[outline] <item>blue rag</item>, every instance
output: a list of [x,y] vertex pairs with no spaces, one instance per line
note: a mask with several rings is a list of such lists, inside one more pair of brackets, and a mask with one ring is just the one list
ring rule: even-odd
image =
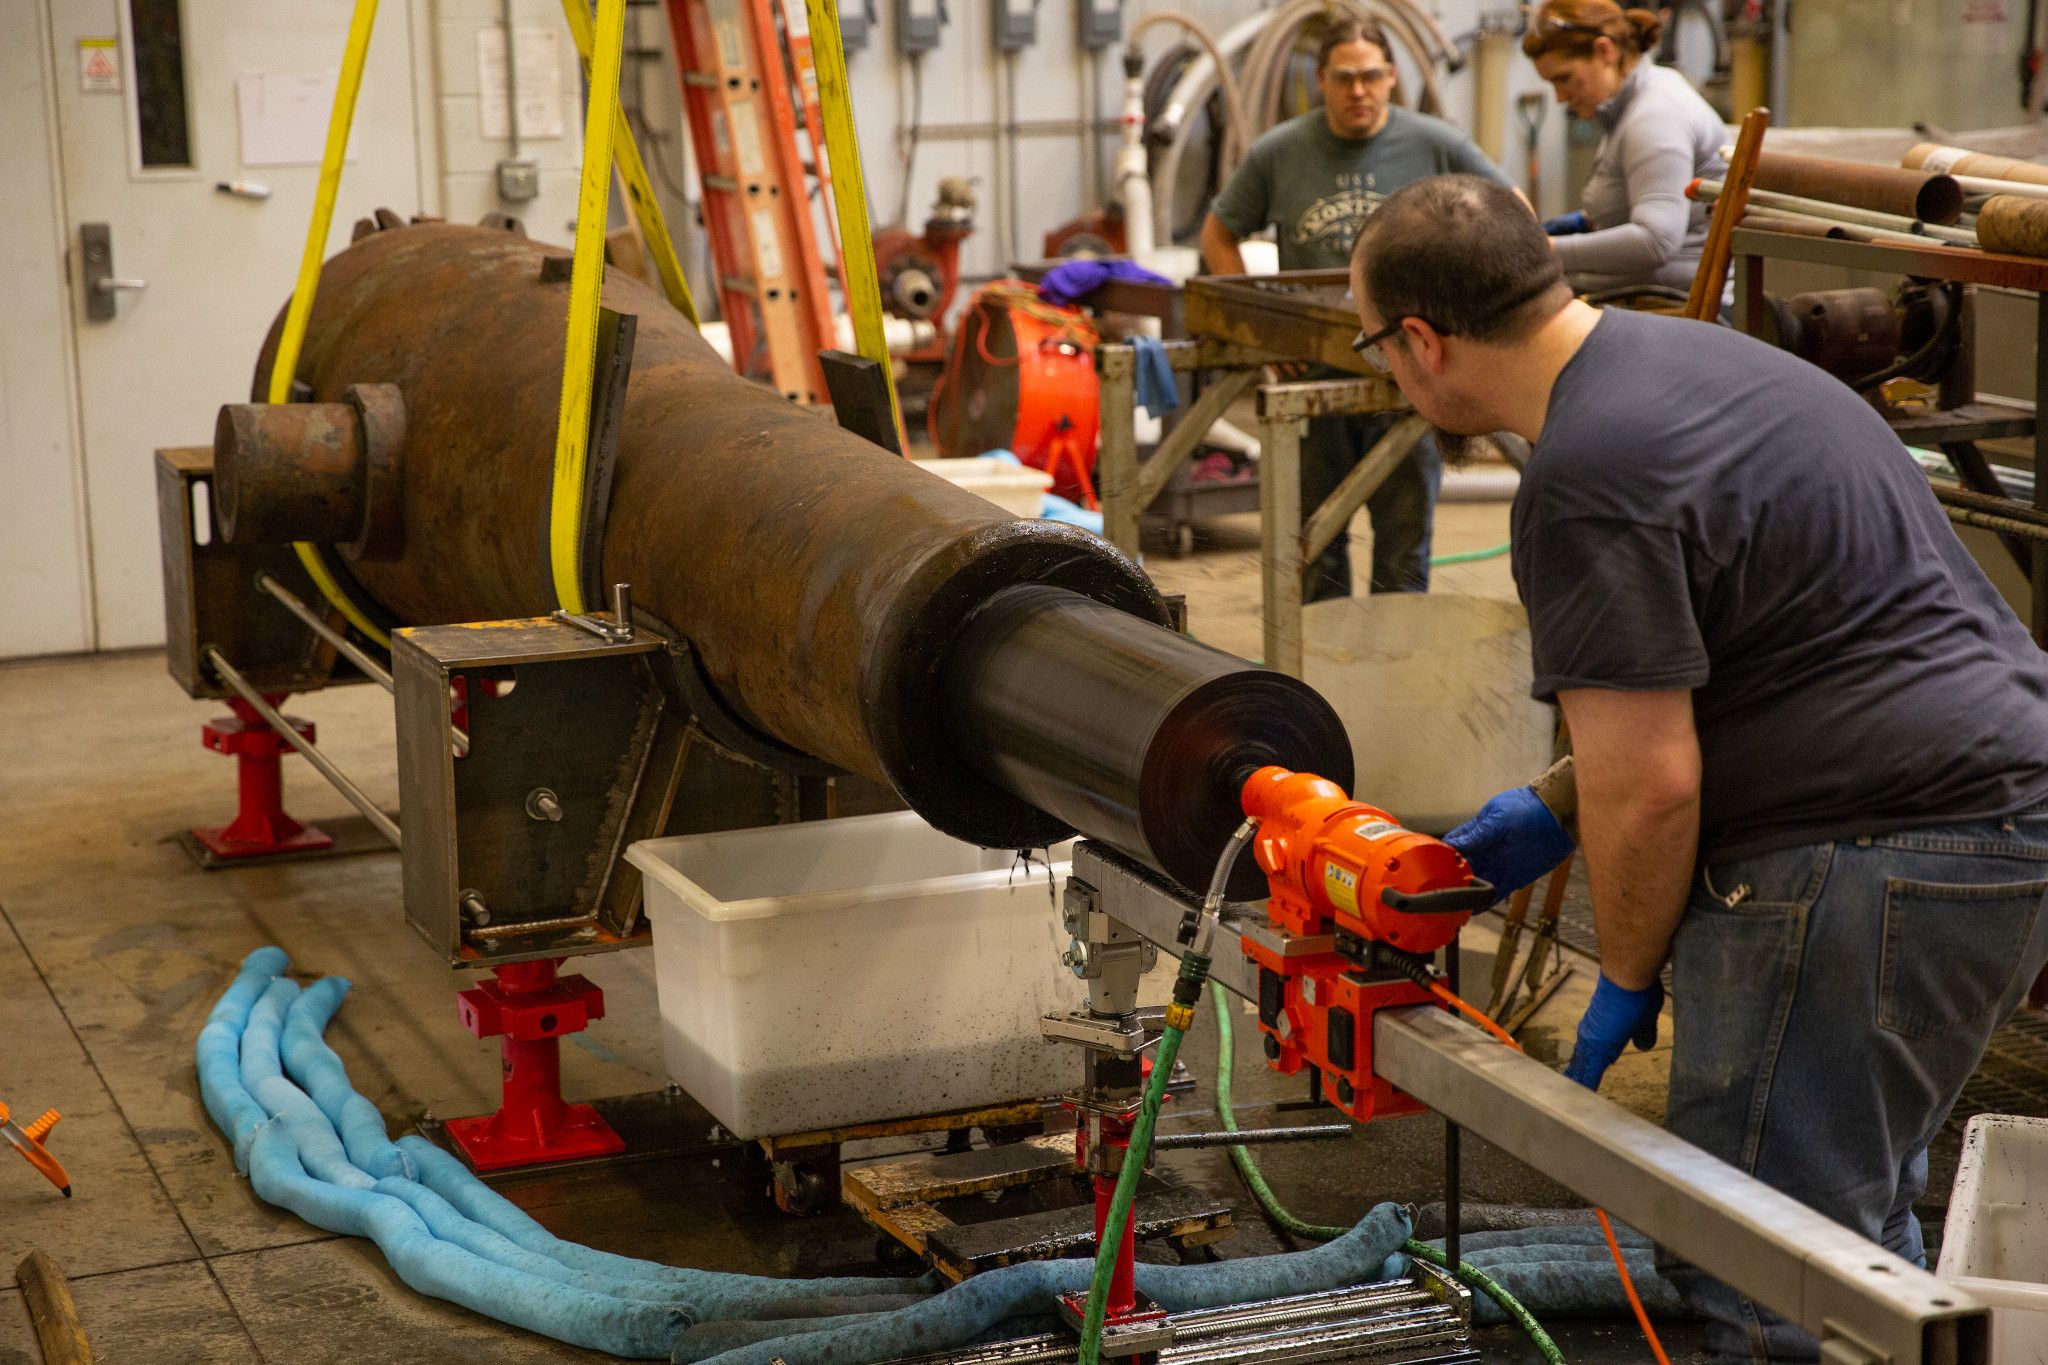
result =
[[1083,297],[1110,280],[1171,286],[1170,280],[1127,259],[1097,259],[1083,258],[1063,262],[1049,270],[1037,286],[1041,299],[1063,306],[1072,306]]
[[1160,339],[1139,334],[1130,339],[1135,351],[1136,362],[1135,385],[1136,403],[1152,417],[1160,418],[1180,405],[1179,391],[1166,350]]

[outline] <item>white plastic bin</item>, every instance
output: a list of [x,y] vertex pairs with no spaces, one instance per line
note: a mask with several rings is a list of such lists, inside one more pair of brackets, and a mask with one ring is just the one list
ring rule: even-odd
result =
[[966,488],[1017,516],[1035,518],[1043,514],[1045,494],[1053,482],[1052,476],[1044,470],[991,456],[914,460],[917,466]]
[[1066,846],[1054,849],[1050,891],[1044,863],[1012,872],[1014,854],[963,844],[904,812],[639,842],[626,855],[645,875],[645,905],[652,928],[664,1056],[670,1076],[737,1137],[782,1135],[1054,1095],[1078,1083],[1079,1052],[1042,1041],[1040,1016],[1083,1004],[1083,988],[1059,960],[1068,940],[1056,902],[1068,872]]
[[1992,1365],[2048,1365],[2048,1119],[1986,1114],[1973,1118],[1967,1126],[1935,1274],[1991,1306],[1993,1323]]
[[1304,678],[1335,707],[1354,741],[1355,796],[1392,813],[1410,828],[1441,834],[1465,820],[1495,793],[1530,781],[1551,763],[1556,723],[1553,709],[1530,698],[1530,637],[1523,608],[1512,601],[1435,593],[1363,595],[1309,604],[1304,611]]

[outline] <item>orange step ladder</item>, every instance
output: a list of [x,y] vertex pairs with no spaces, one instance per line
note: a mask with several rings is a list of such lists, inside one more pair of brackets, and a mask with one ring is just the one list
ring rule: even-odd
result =
[[[828,401],[819,352],[836,347],[830,286],[812,202],[813,182],[825,207],[830,208],[808,28],[801,9],[787,12],[777,0],[667,0],[687,117],[701,177],[704,219],[724,318],[730,330],[735,368],[743,374],[764,376],[791,401],[817,403]],[[798,144],[799,109],[812,152],[808,162]]]

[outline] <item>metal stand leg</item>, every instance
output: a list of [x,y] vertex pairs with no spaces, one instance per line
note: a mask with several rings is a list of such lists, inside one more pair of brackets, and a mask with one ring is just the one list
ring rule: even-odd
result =
[[[326,832],[293,819],[283,808],[281,759],[289,745],[241,698],[228,698],[233,715],[208,721],[203,728],[203,744],[210,750],[237,758],[238,811],[233,821],[221,827],[194,827],[192,837],[217,859],[229,860],[321,851],[335,842]],[[314,723],[289,717],[289,724],[310,743],[316,735]],[[290,694],[265,694],[273,709]]]
[[461,1022],[479,1038],[503,1035],[503,1100],[494,1115],[450,1121],[445,1128],[449,1137],[476,1170],[485,1171],[608,1155],[623,1151],[625,1143],[589,1104],[568,1104],[561,1097],[559,1037],[581,1031],[604,1013],[603,991],[580,974],[557,978],[558,958],[498,965],[494,979],[458,993]]
[[[1445,1251],[1449,1270],[1455,1277],[1461,1254],[1461,1131],[1457,1124],[1447,1119],[1445,1129]],[[1460,940],[1455,937],[1445,949],[1445,984],[1453,995],[1460,995]]]

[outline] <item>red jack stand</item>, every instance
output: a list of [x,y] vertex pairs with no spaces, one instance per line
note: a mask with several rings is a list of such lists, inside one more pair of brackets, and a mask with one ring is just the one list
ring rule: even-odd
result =
[[[1138,1295],[1135,1287],[1136,1207],[1135,1199],[1127,1212],[1106,1299],[1099,1353],[1106,1359],[1157,1360],[1157,1352],[1174,1340],[1164,1309]],[[1093,1171],[1096,1247],[1102,1246],[1120,1172],[1129,1149],[1137,1109],[1133,1107],[1116,1113],[1096,1112],[1085,1114],[1076,1134],[1077,1154],[1084,1168]],[[1056,1305],[1061,1316],[1078,1331],[1084,1322],[1089,1294],[1086,1290],[1060,1296]],[[1141,1080],[1150,1073],[1151,1058],[1143,1058],[1139,1071]]]
[[486,1171],[610,1155],[624,1150],[625,1143],[589,1104],[565,1104],[560,1091],[560,1035],[579,1032],[604,1014],[603,990],[579,974],[557,978],[558,958],[497,965],[494,978],[458,993],[459,1012],[464,1025],[479,1038],[503,1035],[503,1099],[494,1115],[449,1121],[445,1130],[475,1170]]
[[[283,809],[281,758],[290,746],[240,697],[226,699],[234,715],[210,720],[203,728],[203,743],[208,749],[237,758],[238,813],[232,822],[222,827],[194,827],[190,835],[216,859],[234,860],[326,850],[335,843],[324,831],[291,818]],[[312,743],[316,732],[313,722],[285,717],[302,737]],[[290,694],[263,694],[274,708]]]

